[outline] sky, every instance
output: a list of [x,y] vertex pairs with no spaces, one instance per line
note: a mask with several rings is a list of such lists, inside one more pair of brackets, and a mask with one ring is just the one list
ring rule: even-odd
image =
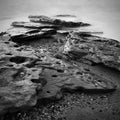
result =
[[[71,12],[75,14],[77,14],[79,12],[99,12],[101,11],[106,12],[110,12],[114,13],[119,11],[120,13],[120,0],[0,0],[0,15],[5,16],[9,15],[8,14],[12,16],[16,16],[18,14],[33,13],[41,12],[48,13],[53,14],[51,13],[66,12]],[[63,11],[64,10],[66,11]]]

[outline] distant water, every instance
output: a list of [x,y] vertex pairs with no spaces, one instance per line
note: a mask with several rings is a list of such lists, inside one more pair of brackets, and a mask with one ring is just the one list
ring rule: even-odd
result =
[[120,0],[0,0],[0,33],[1,31],[5,31],[5,29],[7,29],[12,21],[21,20],[21,21],[28,20],[27,17],[27,16],[32,14],[35,15],[41,15],[39,14],[46,15],[67,14],[70,14],[78,16],[82,21],[88,22],[92,24],[94,26],[90,28],[105,32],[104,33],[104,36],[107,37],[119,40],[120,42]]

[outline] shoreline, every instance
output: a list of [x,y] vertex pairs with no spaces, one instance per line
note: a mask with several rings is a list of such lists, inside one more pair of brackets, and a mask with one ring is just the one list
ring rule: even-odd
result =
[[[94,18],[94,14],[92,19],[92,15],[88,15],[88,17],[77,15],[79,19],[80,18],[83,22],[84,21],[88,23],[91,23],[92,25],[93,26],[87,27],[88,30],[103,31],[104,34],[100,37],[105,37],[114,39],[119,41],[120,35],[119,37],[120,33],[119,35],[119,30],[118,26],[120,26],[116,24],[119,24],[115,22],[117,21],[113,19],[111,22],[111,20],[109,21],[103,21],[103,19],[99,20],[96,19],[96,15]],[[10,24],[14,21],[26,21],[27,23],[28,19],[26,19],[26,16],[29,14],[24,14],[26,15],[20,15],[13,17],[12,16],[9,20],[9,17],[5,16],[7,17],[1,18],[3,20],[0,20],[0,26],[1,24],[0,31],[1,32],[3,32],[10,27]]]
[[[1,63],[0,72],[1,83],[0,86],[0,94],[2,101],[0,101],[0,113],[5,115],[1,116],[0,120],[39,120],[89,120],[102,120],[103,118],[106,120],[120,120],[120,107],[119,109],[120,101],[120,80],[119,82],[120,74],[120,57],[119,59],[120,42],[115,40],[102,37],[96,34],[99,31],[91,31],[84,28],[84,26],[88,27],[91,25],[85,21],[71,21],[70,16],[64,14],[65,20],[61,19],[61,15],[53,17],[44,16],[42,15],[38,16],[34,16],[30,17],[29,16],[30,22],[12,22],[12,29],[7,30],[5,34],[0,36],[0,65]],[[79,27],[84,29],[75,30],[75,26],[77,28]],[[73,29],[71,32],[71,27]],[[31,108],[27,110],[27,108]]]

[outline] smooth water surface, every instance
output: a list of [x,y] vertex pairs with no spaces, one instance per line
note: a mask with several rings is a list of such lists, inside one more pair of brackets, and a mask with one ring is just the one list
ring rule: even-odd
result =
[[21,21],[28,20],[27,17],[29,15],[41,15],[39,14],[46,15],[50,15],[48,16],[59,14],[70,14],[75,15],[81,19],[83,21],[91,23],[94,26],[89,28],[92,29],[94,29],[99,31],[103,31],[104,32],[104,36],[115,39],[120,40],[120,0],[0,0],[0,33],[1,31],[5,31],[5,29],[7,29],[12,21],[20,20]]

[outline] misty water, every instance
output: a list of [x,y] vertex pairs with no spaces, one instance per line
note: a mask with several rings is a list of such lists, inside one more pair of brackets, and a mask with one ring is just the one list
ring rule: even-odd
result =
[[11,22],[16,21],[25,21],[29,20],[27,18],[28,15],[50,15],[48,16],[59,14],[69,14],[76,15],[82,21],[88,22],[92,24],[92,27],[88,28],[90,29],[98,31],[103,31],[105,37],[111,38],[119,40],[120,36],[120,0],[0,0],[0,32],[3,31],[5,31],[10,26]]

